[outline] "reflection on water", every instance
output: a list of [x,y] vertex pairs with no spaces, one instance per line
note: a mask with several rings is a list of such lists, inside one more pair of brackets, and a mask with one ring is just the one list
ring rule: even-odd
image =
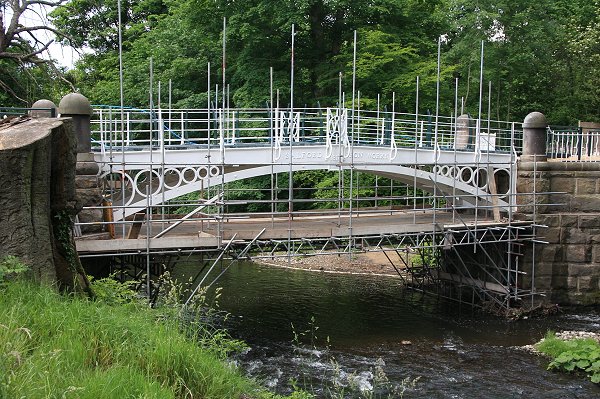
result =
[[[453,398],[582,398],[600,397],[598,387],[580,377],[545,371],[545,360],[513,347],[537,342],[548,329],[599,329],[600,317],[598,312],[564,314],[556,318],[510,322],[482,316],[474,316],[469,308],[443,304],[433,298],[404,291],[398,278],[326,274],[275,268],[242,262],[231,267],[216,284],[223,289],[219,307],[231,313],[227,327],[235,337],[243,338],[253,348],[237,358],[240,366],[278,392],[289,392],[292,379],[323,397],[341,385],[352,385],[357,393],[362,389],[373,389],[383,397],[397,397],[403,379],[420,378],[414,388],[407,391],[404,397]],[[194,270],[194,265],[183,265],[178,273]],[[294,340],[294,331],[299,337],[300,344]]]

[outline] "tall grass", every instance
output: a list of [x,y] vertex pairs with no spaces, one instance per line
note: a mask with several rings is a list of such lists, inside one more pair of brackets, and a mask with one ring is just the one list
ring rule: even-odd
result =
[[114,306],[58,294],[52,288],[24,281],[14,281],[0,288],[0,398],[119,398],[185,398],[224,399],[275,398],[276,396],[258,387],[256,383],[243,377],[234,367],[227,364],[218,345],[201,345],[181,332],[175,320],[161,318],[152,309],[133,303]]

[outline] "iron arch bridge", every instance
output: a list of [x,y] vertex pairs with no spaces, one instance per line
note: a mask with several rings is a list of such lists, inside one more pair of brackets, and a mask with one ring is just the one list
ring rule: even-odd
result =
[[221,187],[230,182],[260,176],[309,170],[358,171],[390,178],[464,207],[495,207],[505,212],[514,205],[516,158],[521,147],[522,133],[520,124],[499,121],[470,119],[466,114],[456,117],[442,117],[340,108],[270,109],[129,110],[109,109],[96,109],[92,132],[92,145],[96,162],[101,166],[100,175],[110,189],[114,206],[114,220],[121,220],[150,206],[155,206],[196,191]]

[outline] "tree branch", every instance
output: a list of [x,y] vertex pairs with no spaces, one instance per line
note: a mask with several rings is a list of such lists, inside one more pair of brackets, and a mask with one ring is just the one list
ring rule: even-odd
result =
[[15,98],[24,103],[26,103],[28,102],[24,99],[18,96],[4,81],[0,79],[0,88],[7,92],[8,93]]
[[26,6],[28,7],[31,5],[43,5],[53,7],[59,6],[65,2],[65,0],[50,1],[40,0],[28,0],[30,1],[25,1]]

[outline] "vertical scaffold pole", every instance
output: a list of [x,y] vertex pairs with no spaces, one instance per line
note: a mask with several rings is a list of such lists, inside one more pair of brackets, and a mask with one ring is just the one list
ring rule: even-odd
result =
[[434,142],[434,173],[433,202],[433,219],[434,235],[437,230],[436,221],[437,223],[436,217],[438,205],[437,197],[438,155],[440,148],[438,141],[439,123],[439,112],[440,90],[440,80],[441,58],[441,38],[438,38],[437,65],[436,94],[436,112],[435,119]]
[[418,165],[417,161],[418,157],[418,137],[419,115],[419,94],[420,78],[418,75],[416,78],[416,90],[415,113],[415,125],[414,148],[414,165],[413,196],[413,223],[416,224],[416,217],[417,195],[417,175]]
[[223,221],[225,210],[224,203],[226,199],[224,194],[225,190],[225,149],[224,145],[225,137],[225,121],[226,99],[226,16],[223,20],[222,55],[222,108],[220,113],[221,117],[219,129],[220,129],[220,152],[221,168],[220,172],[221,176],[221,202],[220,206],[219,231],[218,235],[222,246],[223,234]]
[[356,64],[357,42],[357,32],[355,29],[354,33],[353,56],[352,95],[352,123],[351,130],[350,151],[351,155],[350,176],[349,205],[349,254],[351,251],[351,247],[353,231],[352,232],[353,196],[353,186],[354,154],[355,119],[355,103],[356,81]]
[[275,195],[274,170],[274,148],[275,144],[274,123],[274,108],[273,104],[274,100],[273,90],[274,82],[273,76],[274,72],[272,65],[270,68],[270,92],[269,115],[269,126],[271,153],[271,179],[270,183],[271,187],[270,194],[271,192],[271,224],[274,228],[274,217],[276,206],[274,199]]
[[[125,221],[125,189],[124,191],[125,183],[125,162],[124,119],[124,89],[123,68],[122,45],[122,17],[121,0],[118,0],[118,30],[119,52],[119,78],[120,100],[120,109],[121,131],[121,175],[122,209],[122,220]],[[122,223],[122,237],[125,238],[125,231],[126,227],[125,223]],[[112,158],[111,160],[111,173],[112,171]],[[112,151],[112,142],[111,144],[111,153]],[[111,189],[111,196],[112,194],[112,187]]]
[[[481,143],[481,131],[482,109],[483,86],[484,66],[484,42],[482,39],[481,44],[480,67],[479,98],[478,111],[478,117],[476,131],[476,146],[475,144],[476,152],[476,166],[474,179],[475,187],[475,212],[474,219],[475,229],[477,229],[478,221],[478,207],[479,197],[478,193],[480,174]],[[474,242],[474,252],[478,251],[475,243]]]
[[291,59],[290,82],[290,122],[288,125],[289,153],[289,171],[288,194],[288,247],[287,245],[288,253],[288,263],[291,263],[291,243],[292,229],[293,207],[293,144],[294,118],[294,57],[295,29],[295,25],[292,23],[291,34]]
[[[208,61],[207,68],[207,169],[206,178],[208,183],[207,186],[207,198],[212,198],[211,193],[210,175],[211,163],[211,104],[211,65]],[[182,128],[182,138],[184,137],[184,133]]]
[[453,173],[455,177],[453,180],[452,204],[452,222],[455,223],[456,213],[456,183],[459,177],[459,171],[457,165],[457,148],[456,143],[458,132],[457,128],[458,112],[458,98],[459,78],[455,78],[455,83],[454,114],[454,125],[453,146],[454,158]]

